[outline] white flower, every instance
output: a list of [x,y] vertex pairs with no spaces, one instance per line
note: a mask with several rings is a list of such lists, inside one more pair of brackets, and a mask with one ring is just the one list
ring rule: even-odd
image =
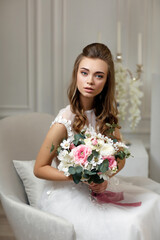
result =
[[[63,161],[62,163],[61,161],[59,165],[58,164],[58,169],[59,171],[63,171],[65,175],[65,176],[69,176],[71,174],[68,172],[69,166],[68,165],[64,165]],[[70,164],[70,166],[71,166],[71,165]]]
[[89,138],[84,139],[85,145],[92,147],[91,148],[95,146],[92,146],[91,139],[91,137]]
[[127,146],[122,142],[117,142],[113,145],[116,147],[120,147],[127,148],[129,147]]
[[68,140],[63,140],[63,142],[59,145],[64,149],[69,149],[70,145],[70,139],[66,139]]
[[134,81],[132,80],[130,84],[129,94],[130,96],[130,105],[131,105],[129,110],[130,116],[128,119],[130,123],[130,127],[134,130],[135,128],[138,124],[141,119],[140,104],[141,106],[141,98],[143,97],[143,93],[140,89],[140,88],[142,84],[140,81],[141,80]]
[[84,167],[84,169],[89,170],[89,171],[93,169],[92,164],[88,162],[87,162]]
[[126,117],[127,112],[126,110],[128,105],[127,96],[127,78],[127,69],[123,66],[121,62],[115,62],[115,73],[116,91],[116,98],[119,105],[118,107],[119,113],[119,118],[122,118],[120,119],[125,120],[125,115]]
[[113,145],[113,140],[112,139],[107,137],[106,135],[105,137],[105,141],[106,139],[107,143]]
[[104,179],[105,180],[109,181],[109,174],[108,176],[105,172],[104,174],[100,174],[99,177]]
[[67,150],[63,150],[62,152],[61,150],[57,157],[64,165],[68,165],[68,164],[72,165],[73,163],[73,156],[71,152],[69,154]]
[[66,150],[61,150],[59,154],[58,155],[58,159],[61,161],[63,161],[64,157],[68,154],[68,151]]
[[98,140],[98,144],[101,148],[105,143],[103,139],[98,139],[97,142]]
[[99,165],[104,161],[101,155],[99,155],[96,159],[95,157],[91,160],[90,165],[92,166],[91,169],[95,168],[98,164]]
[[[143,97],[143,93],[141,89],[140,88],[142,85],[141,79],[135,80],[134,81],[132,77],[129,70],[128,70],[123,66],[122,62],[115,62],[115,72],[116,92],[116,98],[118,105],[118,113],[119,111],[118,117],[123,120],[127,119],[126,118],[126,116],[129,112],[128,122],[129,121],[131,129],[135,129],[141,119],[141,110],[140,112],[141,98]],[[129,109],[129,111],[126,110]]]
[[100,151],[100,154],[103,156],[114,155],[115,151],[113,146],[107,143],[103,145]]

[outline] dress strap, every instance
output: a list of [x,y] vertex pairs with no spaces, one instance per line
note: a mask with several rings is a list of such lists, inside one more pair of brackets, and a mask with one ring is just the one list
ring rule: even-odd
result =
[[68,120],[64,118],[61,116],[57,116],[53,122],[52,122],[50,127],[53,127],[51,126],[55,123],[59,123],[63,124],[66,128],[67,130],[68,138],[72,138],[73,136],[73,134],[71,126],[71,120]]

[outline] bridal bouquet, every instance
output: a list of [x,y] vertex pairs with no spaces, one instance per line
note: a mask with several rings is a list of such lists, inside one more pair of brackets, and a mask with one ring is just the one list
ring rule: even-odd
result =
[[118,159],[123,159],[129,157],[130,153],[127,146],[123,143],[119,142],[115,139],[112,139],[99,133],[97,134],[93,128],[90,126],[80,133],[74,135],[74,139],[64,139],[60,145],[57,150],[57,157],[60,162],[57,168],[61,171],[63,171],[66,176],[72,175],[73,179],[76,184],[82,181],[86,181],[89,183],[93,182],[96,183],[101,183],[105,180],[109,180],[107,179],[118,170],[118,165],[117,163]]

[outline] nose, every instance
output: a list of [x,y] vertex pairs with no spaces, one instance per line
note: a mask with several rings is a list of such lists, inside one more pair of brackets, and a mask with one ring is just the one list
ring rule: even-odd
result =
[[94,83],[93,76],[88,76],[87,81],[88,86],[89,85],[93,85]]

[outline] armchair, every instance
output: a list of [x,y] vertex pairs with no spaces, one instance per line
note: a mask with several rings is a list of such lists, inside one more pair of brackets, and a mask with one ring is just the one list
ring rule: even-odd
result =
[[44,138],[53,119],[53,116],[41,113],[29,113],[27,114],[8,117],[0,120],[0,197],[5,213],[17,240],[45,240],[43,239],[52,240],[69,240],[76,239],[73,225],[65,219],[42,211],[30,205],[23,184],[14,167],[13,163],[13,159],[20,160],[31,160],[35,159]]

